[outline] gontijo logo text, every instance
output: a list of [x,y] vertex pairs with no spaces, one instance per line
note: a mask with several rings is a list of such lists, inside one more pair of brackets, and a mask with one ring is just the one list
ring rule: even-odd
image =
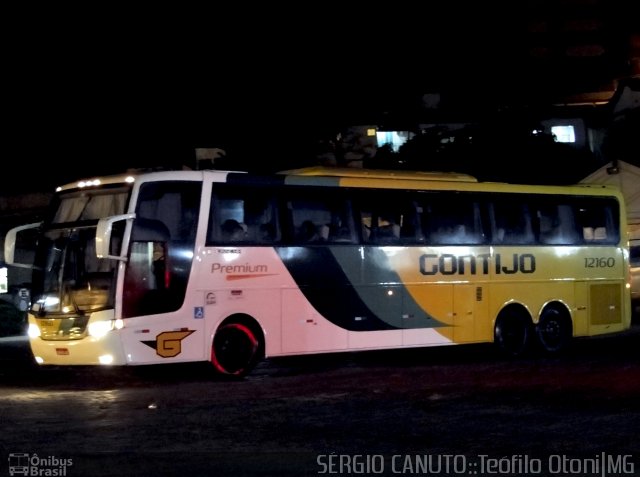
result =
[[[472,275],[482,274],[487,276],[491,270],[491,254],[467,255],[462,255],[444,254],[440,255],[434,254],[422,254],[419,259],[420,273],[424,275],[463,275],[468,272]],[[519,254],[515,253],[504,257],[499,253],[495,255],[495,262],[493,266],[493,272],[496,274],[514,274],[518,273],[529,274],[536,272],[536,259],[534,255],[530,253]]]

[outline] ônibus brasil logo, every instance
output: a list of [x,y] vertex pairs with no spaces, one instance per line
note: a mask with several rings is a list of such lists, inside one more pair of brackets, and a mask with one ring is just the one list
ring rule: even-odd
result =
[[36,454],[22,453],[10,453],[8,458],[9,470],[10,476],[18,475],[29,476],[43,476],[60,477],[67,476],[67,468],[73,465],[72,458],[61,458],[53,456],[40,457]]

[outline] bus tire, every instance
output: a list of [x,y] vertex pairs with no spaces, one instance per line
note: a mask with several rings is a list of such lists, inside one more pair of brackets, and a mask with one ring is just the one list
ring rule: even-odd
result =
[[548,353],[557,353],[565,349],[571,340],[572,336],[572,328],[571,321],[566,314],[556,307],[551,306],[544,309],[541,315],[538,323],[536,327],[536,333],[539,343],[544,351]]
[[217,331],[213,339],[211,356],[211,360],[216,371],[221,374],[239,377],[243,377],[247,375],[257,363],[259,359],[259,355],[260,343],[254,332],[247,325],[240,323],[229,323],[221,326]]
[[496,321],[494,332],[494,340],[500,351],[505,355],[511,357],[518,357],[523,355],[528,351],[531,332],[531,325],[530,321],[524,312],[519,312],[517,309],[512,312],[502,313]]

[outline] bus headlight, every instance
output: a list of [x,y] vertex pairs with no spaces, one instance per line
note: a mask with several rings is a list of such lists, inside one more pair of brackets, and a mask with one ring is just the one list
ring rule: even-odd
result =
[[41,334],[40,329],[38,325],[34,323],[29,323],[27,333],[30,338],[36,338],[40,336]]
[[89,335],[96,338],[100,338],[104,337],[107,333],[113,329],[113,323],[112,319],[107,321],[100,321],[90,322],[88,326],[88,331]]
[[106,355],[102,355],[98,357],[100,364],[105,365],[107,365],[112,364],[114,359],[112,355],[108,354]]

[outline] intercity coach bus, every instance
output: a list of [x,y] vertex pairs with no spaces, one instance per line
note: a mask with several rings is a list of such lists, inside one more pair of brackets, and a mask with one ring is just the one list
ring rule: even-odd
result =
[[5,239],[5,261],[13,263],[16,235],[29,227],[39,227],[34,265],[28,332],[35,360],[42,365],[138,365],[209,360],[220,373],[245,376],[262,358],[320,353],[492,342],[509,355],[520,355],[533,345],[549,352],[559,352],[575,337],[620,332],[630,327],[629,252],[623,198],[617,189],[599,185],[543,186],[485,183],[465,174],[328,168],[307,168],[266,176],[216,170],[153,172],[84,181],[59,188],[45,221],[11,230]]

